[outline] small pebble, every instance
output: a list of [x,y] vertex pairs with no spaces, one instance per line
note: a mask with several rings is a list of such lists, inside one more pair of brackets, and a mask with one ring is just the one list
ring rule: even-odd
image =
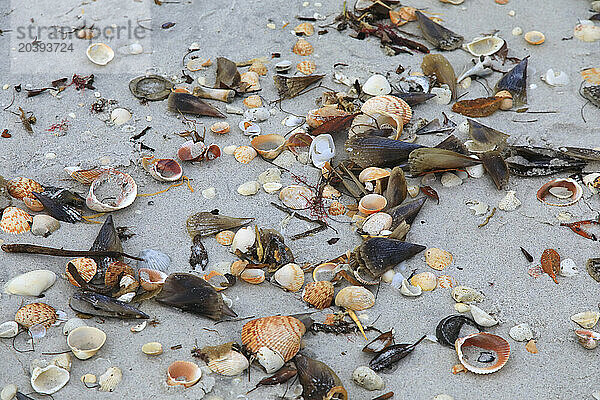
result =
[[210,188],[203,190],[202,191],[202,196],[206,199],[211,199],[215,197],[216,195],[216,191],[214,187],[210,187]]
[[4,84],[3,86],[3,90],[8,90],[10,86],[9,84]]
[[50,153],[46,153],[45,156],[46,159],[55,159],[57,157],[56,153],[48,152]]
[[513,36],[520,36],[523,32],[522,28],[518,27],[514,27],[511,32]]
[[97,381],[97,377],[93,374],[84,374],[80,379],[82,383],[87,384],[95,384]]
[[269,23],[265,26],[267,26],[267,28],[274,30],[276,29],[276,25],[273,23]]
[[515,10],[510,10],[508,13],[509,16],[514,17],[516,14]]
[[358,366],[354,371],[352,375],[353,381],[358,385],[370,391],[378,390],[382,389],[385,385],[383,379],[373,370],[366,366]]

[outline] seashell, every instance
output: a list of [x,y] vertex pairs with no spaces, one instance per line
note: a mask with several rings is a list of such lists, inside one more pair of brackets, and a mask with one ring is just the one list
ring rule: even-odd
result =
[[402,281],[399,290],[402,295],[409,297],[416,297],[421,295],[423,291],[421,287],[417,285],[417,286],[413,285],[406,279],[402,277]]
[[361,286],[348,286],[339,291],[335,298],[335,305],[354,311],[361,311],[372,307],[375,303],[375,296],[368,290]]
[[431,248],[426,250],[425,255],[425,260],[427,264],[432,268],[436,270],[440,271],[448,267],[452,263],[453,259],[452,254],[447,251],[441,249],[435,248]]
[[57,356],[52,359],[51,364],[70,372],[72,364],[72,358],[70,354],[68,353],[64,353]]
[[305,75],[310,75],[316,71],[316,64],[314,61],[310,60],[305,60],[303,61],[302,61],[296,65],[296,69],[300,72]]
[[542,44],[545,40],[545,36],[542,32],[536,31],[530,31],[525,33],[524,38],[527,43],[534,45],[538,45]]
[[463,303],[479,302],[483,301],[484,297],[481,293],[469,287],[465,286],[458,286],[453,289],[451,293],[452,297],[456,302]]
[[56,275],[54,272],[47,270],[35,270],[17,276],[9,280],[4,286],[4,291],[11,294],[29,296],[38,296],[53,285],[56,280]]
[[302,295],[302,299],[309,304],[317,309],[321,310],[330,306],[333,300],[334,296],[334,289],[333,285],[330,281],[326,280],[317,281],[307,284],[303,291]]
[[124,124],[130,120],[132,116],[132,115],[127,109],[123,108],[116,108],[112,110],[110,117],[110,121],[116,125],[119,126]]
[[464,45],[463,44],[463,48],[476,57],[493,55],[501,49],[505,42],[504,40],[496,36],[484,36],[482,37],[477,37],[472,41]]
[[217,243],[218,243],[224,246],[228,246],[231,245],[235,236],[235,233],[231,231],[225,230],[227,231],[222,231],[216,234],[215,238],[216,238]]
[[35,392],[49,395],[55,393],[67,384],[70,378],[70,375],[68,371],[55,365],[49,365],[43,368],[38,367],[33,370],[30,381],[31,385]]
[[365,215],[373,214],[378,212],[385,208],[387,204],[387,199],[383,196],[378,194],[369,194],[361,198],[360,202],[359,200],[358,210]]
[[180,385],[189,388],[198,382],[202,376],[201,368],[196,363],[185,361],[175,361],[167,368],[167,385],[172,386]]
[[274,159],[285,149],[286,145],[286,140],[283,136],[276,134],[270,134],[266,135],[259,135],[254,137],[251,141],[251,145],[254,150],[264,158],[270,160]]
[[457,312],[465,313],[470,311],[471,309],[471,305],[463,303],[456,303],[455,302],[454,307]]
[[186,67],[189,71],[193,72],[205,69],[212,64],[212,63],[209,58],[208,61],[198,57],[196,58],[192,58],[186,63]]
[[362,87],[362,91],[367,94],[372,96],[387,95],[391,92],[391,87],[388,81],[383,75],[379,74],[374,74],[364,83]]
[[[380,189],[381,187],[381,180],[385,178],[390,176],[390,171],[377,167],[368,167],[363,169],[359,175],[359,181],[363,183],[367,182],[371,182],[376,181]],[[377,187],[375,190],[376,193],[381,194],[381,188],[378,192]]]
[[512,94],[508,91],[507,90],[503,90],[495,94],[495,97],[500,97],[504,100],[500,103],[500,110],[510,110],[513,106]]
[[584,348],[588,349],[592,349],[596,348],[600,339],[600,333],[593,331],[584,329],[580,329],[574,331],[574,332],[578,339],[578,341]]
[[258,361],[265,369],[267,373],[273,373],[277,371],[282,368],[285,363],[282,356],[279,353],[272,350],[265,346],[262,346],[255,355]]
[[29,198],[33,198],[33,192],[37,192],[40,193],[44,191],[44,189],[40,184],[29,178],[19,177],[9,180],[6,184],[6,188],[11,196],[17,199]]
[[239,249],[242,253],[246,253],[254,244],[256,240],[256,235],[254,227],[246,227],[244,228],[240,228],[236,233],[233,239],[230,251],[234,253]]
[[302,398],[308,400],[335,399],[348,400],[347,390],[343,387],[340,379],[332,369],[324,363],[310,358],[300,354],[293,360],[296,366],[298,379],[301,385],[302,391]]
[[235,276],[240,276],[241,273],[245,270],[249,263],[250,262],[242,260],[238,260],[234,262],[233,262],[230,267],[230,273]]
[[[496,335],[484,332],[476,333],[457,339],[455,346],[459,360],[467,370],[477,374],[487,374],[495,372],[501,369],[508,361],[510,353],[510,344],[504,339]],[[477,362],[474,356],[482,350],[492,352],[495,358],[495,362],[488,364],[484,364]],[[476,348],[471,350],[471,347]]]
[[578,23],[574,28],[574,37],[581,41],[588,42],[593,42],[600,39],[600,27],[596,26],[592,24],[582,23]]
[[[235,91],[230,89],[213,88],[201,85],[194,87],[192,95],[200,98],[221,101],[229,104],[233,99],[235,95]],[[191,113],[195,113],[197,112],[201,115],[221,116],[219,111],[203,102],[197,102],[190,98],[185,99],[194,105],[187,106]],[[179,104],[182,108],[186,108],[183,104]],[[175,102],[171,106],[176,106]]]
[[259,76],[263,76],[267,74],[267,68],[262,62],[257,60],[252,63],[249,68],[249,71],[256,72]]
[[535,340],[531,340],[526,344],[525,348],[527,351],[533,354],[537,354],[538,352],[538,351]]
[[[144,269],[144,268],[156,270],[164,272],[168,272],[168,268],[171,260],[169,256],[159,251],[152,249],[146,249],[139,252],[138,257],[143,259],[145,261],[138,261],[137,265],[138,269]],[[190,229],[189,224],[188,226],[188,232]]]
[[243,196],[251,196],[257,194],[260,189],[260,185],[261,184],[256,181],[250,181],[242,183],[237,189],[237,192]]
[[470,305],[470,311],[473,318],[478,325],[485,327],[490,327],[498,324],[499,322],[489,314],[484,311],[480,308],[474,305]]
[[440,2],[445,3],[456,5],[459,5],[463,3],[465,1],[463,0],[440,0]]
[[15,315],[15,321],[19,324],[27,328],[40,324],[47,328],[54,324],[58,317],[56,310],[52,307],[44,303],[31,303],[20,308]]
[[513,326],[509,331],[510,337],[516,341],[521,342],[528,341],[533,339],[533,333],[531,329],[528,324],[524,323]]
[[471,326],[480,330],[476,323],[471,319],[462,315],[451,315],[442,319],[438,324],[436,328],[436,337],[439,343],[445,346],[452,347],[455,343],[459,336],[461,336],[461,329],[466,324]]
[[290,69],[292,64],[291,61],[285,60],[284,60],[275,64],[275,71],[278,73],[285,73]]
[[1,324],[0,325],[0,338],[11,338],[17,335],[19,330],[19,328],[17,322],[13,321],[8,321]]
[[[487,56],[480,56],[478,62],[472,67],[459,76],[455,82],[460,83],[464,80],[473,76],[481,77],[490,75],[493,71],[491,70],[492,62],[491,58]],[[468,85],[470,85],[471,81],[468,81]]]
[[263,103],[261,97],[257,95],[251,95],[243,100],[244,105],[249,108],[255,108],[262,107]]
[[375,237],[367,240],[357,247],[352,254],[352,262],[357,264],[357,270],[364,267],[370,274],[373,278],[377,278],[403,261],[408,259],[426,248],[423,246],[394,239],[379,237]]
[[335,105],[326,105],[320,108],[311,110],[307,113],[306,122],[309,127],[314,129],[322,125],[326,122],[330,121],[336,118],[345,116],[350,115],[345,111],[340,109]]
[[329,263],[324,263],[319,265],[313,269],[313,273],[312,275],[314,281],[332,281],[335,277],[335,275],[339,272],[341,268],[337,264],[332,262],[327,262]]
[[[544,184],[537,192],[537,199],[542,202],[551,206],[569,206],[574,204],[582,198],[583,190],[578,182],[570,178],[557,178],[559,179],[554,179]],[[562,202],[555,202],[547,200],[549,194],[551,194],[556,198],[560,200],[565,200]]]
[[[242,343],[251,353],[257,353],[264,347],[277,354],[286,362],[296,355],[300,347],[301,337],[305,333],[306,329],[303,323],[299,320],[293,317],[285,316],[271,316],[252,320],[245,324],[242,329]],[[261,365],[265,366],[262,362]],[[261,361],[259,356],[259,362]]]
[[210,129],[213,133],[218,134],[225,134],[229,132],[230,131],[230,127],[229,123],[222,121],[221,122],[217,122],[211,125]]
[[337,201],[333,201],[330,205],[328,211],[331,216],[336,216],[345,214],[346,210],[346,207],[341,202]]
[[352,379],[357,385],[366,389],[367,390],[381,390],[386,385],[378,374],[370,368],[365,366],[362,366],[355,369],[352,373]]
[[162,287],[168,276],[166,273],[155,269],[141,268],[139,271],[139,278],[140,284],[144,290],[149,291],[157,290]]
[[[383,193],[387,200],[387,208],[393,208],[402,203],[406,198],[408,193],[408,189],[405,175],[401,167],[397,166],[392,169],[388,182],[386,190]],[[375,188],[375,192],[379,193],[377,185],[380,181],[377,181]]]
[[86,282],[90,282],[97,272],[97,264],[93,259],[89,258],[80,257],[67,262],[65,269],[66,275],[70,283],[76,287],[80,287],[80,286],[71,275],[68,270],[68,266],[71,262],[75,267],[80,275]]
[[202,159],[205,155],[207,151],[207,146],[202,141],[196,142],[192,140],[188,140],[183,143],[178,150],[177,153],[178,158],[183,161],[193,161]]
[[456,90],[456,83],[457,81],[455,72],[449,61],[441,54],[427,54],[423,59],[421,66],[424,75],[430,77],[434,76],[439,83],[442,84],[448,85],[452,93],[452,98],[456,98],[457,91]]
[[453,187],[461,185],[463,183],[462,179],[455,174],[451,172],[445,172],[442,176],[440,180],[442,186],[447,187]]
[[[245,120],[240,122],[239,127],[244,133],[245,135],[250,136],[260,135],[261,131],[260,127],[256,124],[250,121],[245,121]],[[234,149],[236,148],[234,145]]]
[[95,64],[103,66],[108,64],[114,57],[114,52],[111,47],[103,43],[94,43],[89,45],[86,51],[86,54],[89,60]]
[[279,198],[285,206],[294,210],[300,210],[308,208],[313,197],[312,191],[308,188],[304,186],[298,185],[291,185],[282,189],[279,194]]
[[148,157],[142,157],[142,165],[147,172],[155,179],[160,182],[173,182],[179,180],[183,175],[183,170],[177,161],[169,158],[155,158],[150,156]]
[[15,234],[20,234],[26,232],[30,230],[32,225],[33,219],[28,213],[18,208],[14,207],[6,207],[2,213],[2,217],[0,220],[0,229],[6,233]]
[[240,84],[244,84],[248,86],[242,92],[250,92],[257,91],[261,90],[258,73],[251,71],[240,74]]
[[82,383],[87,384],[94,384],[97,382],[97,378],[95,375],[91,374],[86,374],[82,376],[81,377],[80,379]]
[[457,283],[455,279],[455,278],[452,277],[448,275],[440,275],[442,276],[437,277],[437,287],[444,288],[451,288],[455,287]]
[[32,211],[41,211],[44,209],[44,205],[38,200],[34,198],[24,197],[22,200],[27,208]]
[[152,101],[158,101],[166,99],[169,95],[174,84],[162,76],[156,75],[144,75],[133,79],[129,82],[129,90],[137,99]]
[[464,38],[435,22],[431,19],[427,17],[421,12],[417,10],[415,13],[420,28],[425,38],[438,49],[448,51],[456,49],[462,45]]
[[495,86],[495,93],[505,90],[509,91],[513,97],[514,106],[520,106],[527,103],[527,73],[528,57],[525,57],[521,62],[514,67],[499,80]]
[[236,376],[241,374],[245,370],[249,367],[249,363],[246,357],[240,353],[233,350],[231,350],[218,359],[210,360],[207,364],[210,370],[221,375],[228,376]]
[[265,273],[262,269],[252,268],[250,269],[246,268],[241,272],[240,277],[243,280],[248,283],[253,284],[258,284],[262,283],[265,279]]
[[149,355],[159,355],[163,353],[163,347],[161,343],[157,342],[148,342],[143,345],[141,349],[144,354]]
[[282,188],[282,184],[278,182],[270,182],[263,184],[263,188],[267,194],[268,193],[271,194],[276,192]]
[[418,286],[424,291],[432,291],[436,288],[437,284],[437,278],[433,273],[429,272],[424,272],[422,273],[416,274],[410,279],[410,283],[414,286]]
[[77,318],[72,318],[68,320],[64,323],[63,329],[63,333],[66,337],[72,331],[78,327],[87,326],[87,325],[83,319]]
[[94,211],[103,212],[115,211],[126,207],[132,204],[136,198],[137,194],[137,185],[131,176],[122,172],[114,170],[105,170],[98,178],[92,182],[86,201],[87,207]]
[[516,192],[514,191],[508,191],[505,197],[499,201],[498,206],[499,209],[505,211],[513,211],[517,209],[522,203],[521,202],[516,196]]
[[571,316],[571,320],[579,325],[583,328],[590,329],[594,327],[598,321],[600,317],[600,313],[595,311],[587,311],[578,313]]
[[578,270],[577,266],[573,260],[569,258],[570,259],[567,259],[561,260],[560,265],[560,275],[566,277],[571,277],[577,275],[579,271]]
[[288,263],[282,267],[277,270],[273,276],[273,279],[280,285],[287,290],[291,292],[295,292],[299,290],[303,286],[304,282],[304,272],[300,266],[296,264],[292,263]]
[[417,185],[409,185],[411,186],[407,186],[407,191],[409,195],[413,198],[414,198],[418,195],[420,191],[420,187]]
[[323,168],[328,161],[332,159],[335,155],[335,145],[332,136],[328,134],[321,134],[313,139],[310,145],[309,152],[309,156],[314,166],[318,168]]
[[361,107],[361,112],[374,117],[377,114],[382,114],[388,117],[387,123],[391,124],[397,131],[401,131],[402,127],[409,122],[412,116],[412,109],[405,101],[398,97],[390,95],[374,96],[366,101]]
[[15,397],[18,390],[17,386],[14,384],[8,384],[2,388],[2,390],[0,393],[0,399],[3,400],[11,400]]
[[60,228],[60,222],[54,218],[48,215],[37,215],[33,217],[33,222],[31,227],[31,231],[34,235],[38,236],[42,236],[46,237]]
[[254,159],[257,155],[257,151],[253,148],[249,146],[240,146],[235,149],[234,154],[235,159],[239,162],[243,164],[247,164]]
[[560,255],[553,249],[545,249],[542,254],[541,259],[541,267],[542,271],[550,276],[557,285],[558,281],[556,277],[560,272]]
[[298,55],[303,56],[307,56],[312,54],[313,52],[313,47],[309,42],[302,38],[299,38],[297,42],[295,44],[292,49],[292,52]]
[[138,333],[144,330],[147,326],[147,321],[144,321],[139,324],[137,324],[131,327],[130,330],[133,333]]
[[569,80],[568,75],[564,71],[560,71],[556,72],[551,68],[542,76],[542,80],[551,86],[563,86],[568,84]]
[[120,368],[116,367],[109,367],[103,374],[98,377],[98,382],[99,388],[98,390],[102,392],[113,392],[116,387],[122,380],[122,372]]
[[392,218],[389,214],[382,212],[376,212],[378,213],[371,214],[364,222],[362,226],[362,230],[371,236],[375,236],[379,235],[382,230],[387,230],[391,227],[392,223]]
[[[175,113],[181,113],[213,117],[226,118],[219,110],[192,94],[180,92],[173,92],[168,95],[167,106],[168,110]],[[207,96],[202,93],[203,91],[196,90],[197,96]],[[230,91],[223,94],[228,98]]]
[[85,360],[94,356],[104,344],[106,340],[106,334],[101,330],[97,328],[88,326],[81,326],[74,329],[67,335],[67,344],[68,346],[76,357],[81,360]]
[[298,33],[303,34],[306,36],[312,36],[314,33],[314,25],[309,22],[303,22],[294,28],[294,32],[298,34]]

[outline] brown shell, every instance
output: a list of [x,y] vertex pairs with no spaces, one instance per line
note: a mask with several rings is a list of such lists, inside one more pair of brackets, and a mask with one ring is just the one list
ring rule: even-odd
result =
[[135,276],[135,272],[133,268],[127,264],[123,262],[119,261],[115,261],[109,265],[105,274],[105,285],[109,287],[113,287],[118,284],[119,277],[125,275]]
[[44,303],[31,303],[20,308],[15,315],[15,321],[19,324],[27,328],[37,324],[41,324],[46,327],[49,327],[56,322],[58,317],[54,308]]
[[36,198],[28,197],[24,197],[22,200],[27,208],[31,210],[32,211],[41,211],[44,209],[44,205],[38,200]]
[[307,115],[306,120],[307,124],[312,128],[316,128],[325,123],[336,118],[349,115],[348,113],[343,110],[337,108],[337,106],[324,106],[317,109],[310,110]]
[[499,97],[488,97],[484,98],[480,98],[471,100],[462,100],[455,103],[452,107],[452,111],[470,117],[485,117],[491,115],[499,109],[502,103],[503,99]]
[[68,264],[72,262],[81,276],[86,282],[90,282],[95,275],[97,271],[97,265],[95,261],[90,258],[80,257],[67,262],[65,269],[67,277],[70,283],[77,287],[81,287],[74,279],[68,271]]
[[68,168],[67,171],[71,178],[83,184],[91,184],[99,176],[107,170],[100,168],[84,169],[79,170],[71,168]]
[[254,72],[256,72],[258,75],[263,76],[267,74],[267,69],[265,65],[262,62],[258,61],[254,61],[249,68],[249,71]]
[[558,281],[556,277],[560,272],[560,256],[556,250],[552,249],[545,249],[541,257],[541,264],[542,270],[552,278],[557,285]]
[[313,53],[313,48],[311,44],[309,42],[302,38],[300,38],[296,43],[293,48],[292,51],[296,54],[302,56],[307,56]]
[[261,347],[266,347],[278,353],[283,357],[284,361],[288,361],[296,355],[300,348],[301,337],[305,333],[306,329],[303,323],[299,320],[293,317],[287,316],[271,316],[253,320],[245,324],[242,329],[242,342],[251,353],[257,353]]
[[298,71],[304,74],[305,75],[309,75],[315,72],[316,70],[316,64],[314,61],[310,60],[305,60],[299,63],[298,63],[296,67]]
[[44,191],[44,188],[40,184],[29,178],[20,177],[16,177],[8,181],[6,186],[9,193],[12,197],[19,199],[23,199],[24,197],[35,198],[32,192],[36,192],[40,193]]
[[329,214],[333,216],[343,215],[346,211],[346,207],[341,202],[337,201],[333,201],[330,205],[329,208]]
[[333,284],[329,281],[318,281],[307,284],[303,292],[302,299],[309,304],[314,307],[320,310],[326,308],[330,306],[333,300],[334,296],[334,288]]

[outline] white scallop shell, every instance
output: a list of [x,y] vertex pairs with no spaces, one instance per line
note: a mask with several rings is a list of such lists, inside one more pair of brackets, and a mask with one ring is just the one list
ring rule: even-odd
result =
[[4,291],[11,294],[29,296],[38,296],[53,285],[56,280],[56,275],[54,272],[47,270],[34,270],[17,276],[9,280],[4,287]]
[[101,375],[98,379],[99,391],[112,392],[121,381],[122,379],[122,372],[120,368],[116,367],[109,367],[105,373]]
[[90,61],[98,65],[105,65],[109,63],[114,57],[114,52],[111,47],[103,43],[96,43],[89,45],[86,51],[86,55]]
[[299,290],[303,286],[304,282],[304,272],[300,266],[293,263],[289,263],[278,269],[273,276],[273,279],[280,285],[291,292],[295,292]]
[[374,74],[364,83],[362,88],[363,92],[367,94],[372,96],[385,95],[391,93],[391,87],[387,79],[382,75],[378,74]]
[[30,380],[32,388],[38,393],[45,394],[53,394],[59,390],[68,383],[70,376],[68,371],[55,365],[49,365],[43,368],[38,367],[34,369]]
[[236,376],[241,374],[245,370],[249,367],[249,363],[246,357],[240,353],[231,349],[225,356],[218,359],[212,360],[208,362],[208,366],[210,370],[221,375],[228,376]]
[[241,228],[235,233],[230,250],[233,254],[238,250],[244,253],[248,251],[249,248],[254,245],[256,239],[256,235],[254,227],[247,227]]

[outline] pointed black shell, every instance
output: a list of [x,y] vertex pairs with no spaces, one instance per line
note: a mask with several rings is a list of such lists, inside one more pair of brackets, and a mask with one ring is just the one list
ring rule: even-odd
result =
[[375,278],[379,277],[387,271],[403,261],[409,259],[427,248],[421,245],[406,242],[398,240],[381,237],[375,237],[367,240],[359,246],[355,254],[360,265],[364,265]]

